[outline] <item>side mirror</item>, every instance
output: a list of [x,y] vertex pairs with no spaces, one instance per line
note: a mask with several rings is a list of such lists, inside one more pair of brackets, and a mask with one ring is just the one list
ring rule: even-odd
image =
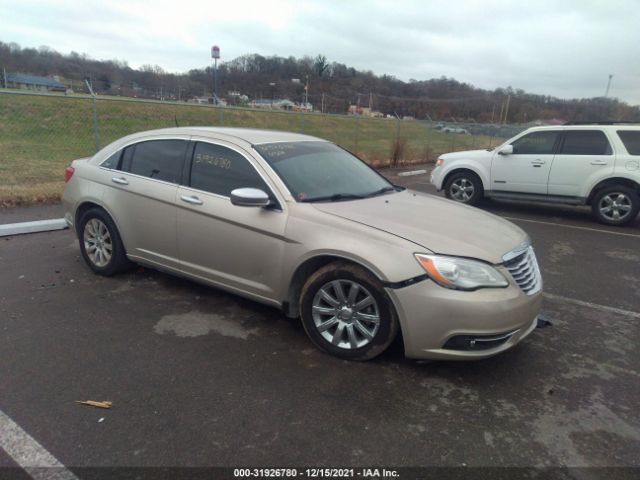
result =
[[513,154],[513,146],[511,145],[505,145],[499,149],[497,153],[500,155],[508,155]]
[[240,188],[232,190],[230,200],[233,205],[249,207],[267,207],[270,203],[269,195],[262,190],[254,188]]

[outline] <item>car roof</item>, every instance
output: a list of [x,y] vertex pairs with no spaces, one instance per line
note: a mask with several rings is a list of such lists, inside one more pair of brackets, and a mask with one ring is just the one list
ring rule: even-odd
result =
[[630,129],[635,130],[640,129],[640,125],[633,123],[617,123],[613,124],[569,124],[553,126],[552,125],[531,127],[527,131],[561,130],[581,130],[598,129],[617,130],[621,129],[628,130]]
[[142,138],[147,136],[162,135],[191,135],[203,137],[210,137],[216,139],[232,139],[241,140],[253,145],[257,145],[269,143],[282,142],[319,141],[326,141],[326,140],[311,136],[302,134],[282,131],[247,128],[217,127],[195,126],[179,127],[169,128],[140,132],[134,135]]

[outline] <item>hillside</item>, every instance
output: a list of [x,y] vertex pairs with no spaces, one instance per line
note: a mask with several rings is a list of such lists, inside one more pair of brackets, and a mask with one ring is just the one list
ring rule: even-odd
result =
[[[235,97],[231,97],[228,92],[235,91],[254,99],[288,98],[297,102],[304,101],[304,84],[309,84],[308,97],[315,109],[328,113],[345,113],[350,104],[368,106],[383,113],[414,117],[420,119],[469,121],[499,123],[524,123],[539,119],[558,119],[578,121],[611,120],[640,121],[640,106],[631,106],[614,98],[566,99],[532,94],[510,87],[485,90],[445,77],[405,82],[388,75],[378,76],[369,71],[360,71],[346,65],[331,61],[324,56],[296,58],[250,54],[222,63],[219,67],[219,94],[231,103],[242,101]],[[0,67],[7,71],[59,77],[77,91],[84,91],[83,80],[89,78],[97,92],[104,94],[170,100],[183,100],[210,94],[212,81],[211,67],[198,68],[179,74],[166,72],[159,66],[146,65],[134,70],[125,61],[92,59],[87,55],[74,52],[64,55],[47,47],[34,48],[22,48],[17,44],[0,42]]]

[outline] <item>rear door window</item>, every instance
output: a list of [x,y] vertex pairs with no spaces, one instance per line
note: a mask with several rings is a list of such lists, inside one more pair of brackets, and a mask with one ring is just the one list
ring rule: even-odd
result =
[[538,132],[532,132],[518,139],[512,143],[513,149],[513,154],[528,154],[532,155],[553,154],[555,145],[558,138],[559,131],[542,131]]
[[563,141],[558,153],[564,155],[612,155],[612,150],[606,135],[601,130],[578,130],[574,131],[565,131],[563,137]]
[[618,130],[617,133],[624,145],[628,153],[635,156],[640,154],[640,130]]
[[122,162],[122,170],[134,174],[171,183],[179,183],[181,178],[181,174],[188,144],[186,140],[154,140],[140,143],[127,147],[123,153]]
[[110,169],[117,169],[120,159],[122,152],[123,151],[119,150],[104,161],[102,162],[100,166]]
[[260,189],[270,195],[270,190],[251,163],[241,154],[224,146],[201,142],[197,142],[195,147],[193,157],[190,178],[190,186],[196,189],[228,197],[234,189],[247,187]]

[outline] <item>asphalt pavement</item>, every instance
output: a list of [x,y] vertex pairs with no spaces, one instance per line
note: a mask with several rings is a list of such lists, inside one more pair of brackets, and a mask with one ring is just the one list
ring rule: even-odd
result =
[[[562,207],[490,202],[481,207],[510,219],[527,231],[533,240],[545,280],[544,314],[553,325],[533,332],[521,345],[497,357],[473,363],[424,362],[405,359],[399,343],[373,362],[361,363],[342,361],[319,352],[311,345],[298,321],[286,319],[278,310],[142,267],[113,278],[96,277],[81,260],[76,238],[70,230],[0,238],[0,409],[65,466],[82,477],[82,467],[144,466],[373,466],[640,467],[640,330],[640,220],[628,228],[603,227],[591,221],[587,211]],[[385,172],[392,180],[434,194],[426,175],[398,178],[393,170]],[[112,400],[113,408],[104,410],[76,404],[76,400]],[[23,218],[38,209],[0,213],[0,220]],[[0,467],[16,466],[12,458],[0,449]],[[589,478],[606,478],[612,472],[580,471]]]

